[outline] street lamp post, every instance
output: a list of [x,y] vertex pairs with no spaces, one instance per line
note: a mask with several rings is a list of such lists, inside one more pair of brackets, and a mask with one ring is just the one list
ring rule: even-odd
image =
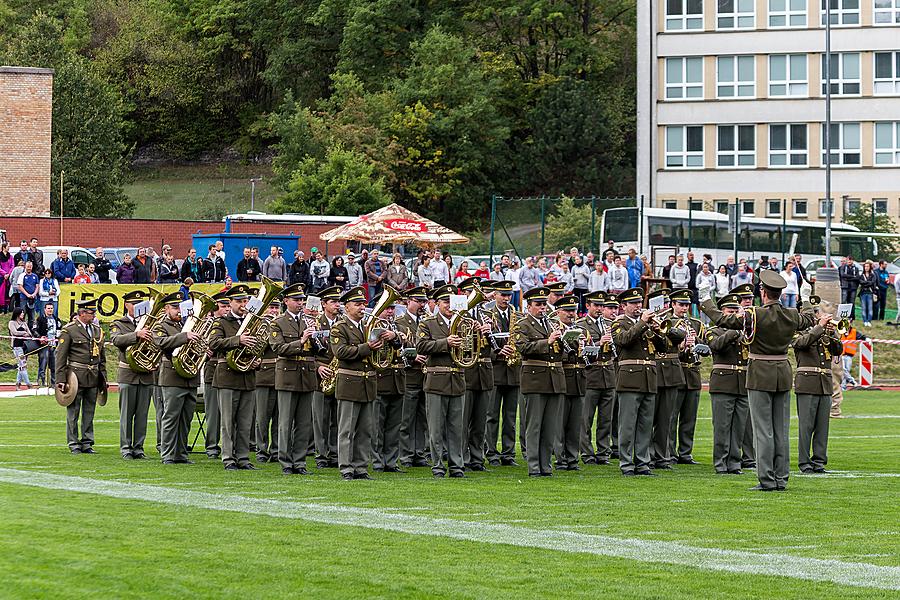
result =
[[831,0],[825,0],[825,112],[825,130],[824,135],[825,157],[825,193],[826,215],[825,248],[826,267],[831,267],[831,235],[833,202],[831,192],[831,79]]
[[250,178],[251,188],[251,211],[255,211],[255,187],[256,183],[261,181],[263,177],[259,177],[255,178]]

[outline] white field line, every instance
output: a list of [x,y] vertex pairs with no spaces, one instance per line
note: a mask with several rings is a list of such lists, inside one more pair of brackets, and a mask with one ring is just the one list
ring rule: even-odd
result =
[[425,517],[383,510],[250,498],[243,496],[203,492],[0,468],[0,482],[50,489],[197,508],[302,520],[311,522],[383,530],[415,535],[436,536],[468,541],[599,555],[639,561],[685,565],[696,569],[785,577],[859,587],[900,590],[900,567],[810,558],[789,555],[697,547],[672,542],[623,538],[554,530],[540,530],[509,525]]

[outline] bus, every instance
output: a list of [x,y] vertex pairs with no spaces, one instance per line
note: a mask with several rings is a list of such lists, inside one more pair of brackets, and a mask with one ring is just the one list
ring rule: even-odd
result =
[[[605,209],[600,226],[604,241],[613,240],[618,251],[623,253],[632,247],[645,253],[654,265],[665,265],[668,255],[694,251],[698,263],[703,255],[710,254],[715,265],[724,264],[728,256],[734,256],[736,262],[743,257],[753,265],[761,256],[776,257],[781,265],[783,255],[802,254],[805,263],[825,258],[825,222],[741,217],[736,252],[733,234],[729,232],[728,215],[717,212],[648,208],[627,207]],[[832,257],[851,255],[859,259],[877,256],[877,244],[874,238],[878,236],[859,231],[856,227],[841,223],[832,223]]]

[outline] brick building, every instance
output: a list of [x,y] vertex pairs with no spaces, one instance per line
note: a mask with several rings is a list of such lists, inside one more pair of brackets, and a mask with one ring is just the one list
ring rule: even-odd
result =
[[0,66],[0,214],[31,216],[50,216],[50,207],[52,92],[53,70],[39,68]]

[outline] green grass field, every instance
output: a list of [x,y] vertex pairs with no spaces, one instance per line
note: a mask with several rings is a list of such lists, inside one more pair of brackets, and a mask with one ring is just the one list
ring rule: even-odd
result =
[[[114,397],[96,415],[97,455],[71,456],[65,446],[64,410],[48,398],[0,399],[0,570],[4,575],[0,596],[12,598],[78,597],[245,598],[255,597],[640,598],[890,598],[900,594],[900,511],[896,500],[900,473],[900,393],[856,391],[845,396],[845,420],[831,420],[829,476],[802,476],[793,472],[786,494],[749,493],[755,476],[716,476],[712,472],[708,397],[703,398],[694,456],[703,464],[682,467],[654,478],[622,478],[615,466],[588,467],[547,479],[529,480],[523,467],[497,468],[459,480],[434,480],[426,468],[411,469],[405,474],[376,474],[376,481],[341,482],[335,470],[316,470],[308,477],[284,477],[275,463],[257,470],[226,473],[219,462],[197,454],[195,465],[161,466],[153,449],[154,426],[149,426],[148,461],[122,461],[118,452],[118,411]],[[748,556],[765,568],[740,573]],[[793,466],[796,462],[796,420],[791,442]],[[863,585],[845,585],[850,573]],[[52,474],[79,478],[47,481]],[[813,562],[812,576],[799,576]]]

